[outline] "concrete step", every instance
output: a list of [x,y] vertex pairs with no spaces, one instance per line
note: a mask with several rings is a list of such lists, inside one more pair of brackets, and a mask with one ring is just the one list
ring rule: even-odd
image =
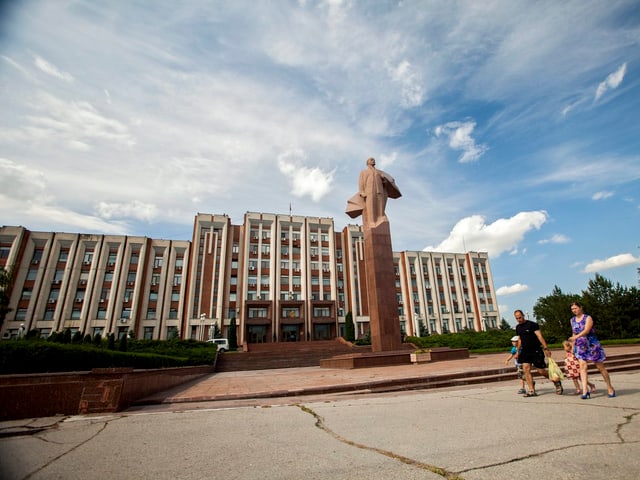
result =
[[347,353],[366,352],[370,351],[370,347],[355,346],[336,340],[328,341],[298,342],[269,343],[261,344],[249,344],[249,352],[227,352],[218,356],[216,364],[216,372],[223,372],[274,369],[319,366],[322,359]]

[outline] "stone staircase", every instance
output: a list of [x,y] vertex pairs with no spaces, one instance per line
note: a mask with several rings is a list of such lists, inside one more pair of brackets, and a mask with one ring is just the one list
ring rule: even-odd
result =
[[318,366],[320,365],[320,360],[338,355],[371,352],[371,346],[358,346],[352,345],[339,339],[332,340],[301,342],[286,342],[249,344],[247,352],[228,352],[218,355],[215,371],[221,372],[273,369]]

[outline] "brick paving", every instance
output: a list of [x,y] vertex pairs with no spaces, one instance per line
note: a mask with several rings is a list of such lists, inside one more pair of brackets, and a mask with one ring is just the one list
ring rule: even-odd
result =
[[[422,383],[417,388],[432,388],[447,385],[447,380],[457,376],[466,375],[470,378],[468,383],[482,383],[511,380],[516,388],[515,368],[511,364],[504,365],[509,353],[506,349],[504,353],[473,355],[466,359],[406,365],[352,369],[309,367],[215,373],[181,386],[155,394],[135,403],[139,406],[143,405],[227,401],[247,399],[287,397],[341,392],[374,391],[395,386],[397,390],[409,389],[408,385]],[[610,371],[614,372],[615,357],[632,354],[640,355],[640,344],[605,347],[611,364]],[[564,359],[564,351],[555,349],[551,355],[558,363]],[[540,389],[553,389],[552,383],[536,378]],[[600,374],[595,373],[592,378],[603,386]],[[636,365],[626,368],[640,370],[640,359]],[[615,372],[611,379],[615,383]]]

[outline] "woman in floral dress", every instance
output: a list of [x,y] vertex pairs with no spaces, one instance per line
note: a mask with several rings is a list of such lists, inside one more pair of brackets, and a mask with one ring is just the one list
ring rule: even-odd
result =
[[591,316],[584,313],[582,305],[577,302],[571,303],[571,310],[574,315],[571,320],[573,334],[568,340],[574,343],[574,353],[579,362],[580,368],[580,375],[582,387],[582,399],[586,399],[590,398],[589,384],[587,370],[588,362],[593,362],[601,374],[606,384],[608,393],[608,397],[612,398],[616,396],[615,390],[611,384],[610,378],[609,374],[604,365],[604,361],[606,358],[605,352],[596,337],[593,326],[593,320]]

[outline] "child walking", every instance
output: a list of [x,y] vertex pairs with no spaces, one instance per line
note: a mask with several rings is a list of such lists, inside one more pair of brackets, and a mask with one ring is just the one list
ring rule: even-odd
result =
[[517,343],[519,339],[518,335],[511,338],[512,347],[511,348],[509,357],[505,360],[505,364],[508,364],[513,359],[517,370],[517,377],[520,381],[520,388],[517,393],[519,394],[523,394],[527,393],[525,387],[525,382],[523,370],[522,365],[518,363],[517,359],[515,357],[517,353]]
[[[563,343],[563,347],[565,351],[564,370],[565,368],[565,377],[569,378],[573,381],[575,389],[575,395],[581,395],[582,391],[580,383],[580,373],[579,362],[572,351],[574,347],[572,342],[565,340]],[[589,383],[589,392],[595,392],[596,388],[593,383]]]

